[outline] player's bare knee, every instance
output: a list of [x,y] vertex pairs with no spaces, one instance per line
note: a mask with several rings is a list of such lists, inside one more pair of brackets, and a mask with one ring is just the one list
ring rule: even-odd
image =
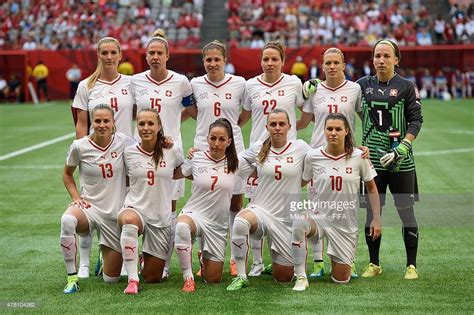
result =
[[148,283],[160,283],[162,279],[162,278],[161,274],[157,273],[145,273],[142,275],[145,282]]
[[216,284],[221,282],[222,277],[220,275],[210,274],[205,274],[204,277],[205,282],[209,284]]

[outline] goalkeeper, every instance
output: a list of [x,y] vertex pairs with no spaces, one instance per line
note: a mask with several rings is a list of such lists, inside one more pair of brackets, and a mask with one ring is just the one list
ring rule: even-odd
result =
[[[413,207],[415,202],[418,198],[418,191],[414,157],[413,156],[412,146],[421,128],[423,120],[418,92],[415,85],[395,72],[401,60],[400,50],[394,42],[385,39],[377,42],[373,49],[373,65],[376,72],[375,76],[365,76],[356,82],[360,84],[362,91],[362,115],[363,145],[369,147],[371,161],[379,175],[375,179],[381,200],[381,206],[385,205],[385,195],[388,186],[394,198],[395,205],[403,224],[402,231],[407,257],[407,261],[404,278],[409,280],[418,278],[418,272],[416,268],[416,260],[418,245],[418,228]],[[366,237],[370,258],[370,263],[361,277],[371,277],[383,274],[379,258],[379,253],[381,237],[375,240],[368,236],[373,213],[367,208],[366,231]]]

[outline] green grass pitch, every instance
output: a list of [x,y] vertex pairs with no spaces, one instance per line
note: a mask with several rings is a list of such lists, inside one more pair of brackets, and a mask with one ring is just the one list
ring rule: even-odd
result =
[[[474,125],[472,100],[456,101],[424,101],[423,108],[425,122],[419,137],[414,144],[421,198],[415,208],[420,228],[420,240],[418,258],[419,279],[415,281],[403,281],[405,258],[400,223],[389,196],[383,215],[383,239],[381,251],[381,263],[385,274],[373,279],[355,279],[346,286],[332,284],[327,274],[321,281],[311,281],[309,289],[304,292],[292,292],[292,284],[278,284],[269,276],[251,279],[249,287],[237,292],[228,292],[224,289],[230,282],[227,261],[222,284],[206,285],[197,278],[197,291],[194,295],[181,293],[182,278],[174,255],[172,262],[172,277],[161,284],[142,284],[140,294],[136,296],[124,296],[126,279],[122,278],[119,284],[109,285],[96,276],[81,281],[81,292],[72,296],[61,293],[66,281],[65,269],[58,243],[61,216],[70,199],[62,183],[62,167],[72,138],[10,158],[3,158],[9,153],[74,132],[68,101],[36,105],[0,105],[0,313],[34,311],[45,313],[126,313],[149,312],[188,313],[310,313],[318,312],[357,313],[450,313],[455,312],[470,313],[474,310],[472,281],[474,256],[473,245],[473,195]],[[368,263],[368,254],[362,232],[357,255],[358,272]],[[182,127],[185,149],[191,145],[194,132],[194,122],[188,120]],[[97,240],[94,241],[91,263],[97,259]],[[309,140],[311,125],[299,137]],[[249,123],[244,130],[244,137],[248,139]],[[264,260],[270,262],[266,244]],[[364,213],[360,211],[360,224],[364,223]],[[187,197],[191,189],[187,183]],[[180,201],[179,208],[183,205],[185,198]],[[198,268],[194,257],[194,270]],[[326,259],[326,272],[330,263]]]

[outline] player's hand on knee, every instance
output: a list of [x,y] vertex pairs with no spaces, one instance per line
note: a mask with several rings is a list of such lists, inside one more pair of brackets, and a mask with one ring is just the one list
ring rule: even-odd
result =
[[82,198],[79,198],[72,201],[71,206],[75,206],[82,209],[86,209],[91,207],[91,206],[87,201]]
[[322,81],[319,79],[311,79],[303,83],[303,95],[304,99],[308,99],[310,97],[316,92],[317,88],[317,87]]

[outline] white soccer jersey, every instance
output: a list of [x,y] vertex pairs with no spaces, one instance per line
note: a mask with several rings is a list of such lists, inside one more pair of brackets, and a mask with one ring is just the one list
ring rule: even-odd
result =
[[126,172],[130,180],[130,189],[125,199],[125,207],[130,207],[136,209],[143,217],[146,222],[158,227],[166,227],[171,225],[171,211],[172,193],[173,189],[172,185],[174,169],[184,162],[181,149],[175,146],[170,149],[163,149],[163,157],[156,168],[153,158],[153,153],[145,152],[137,143],[124,149],[124,160],[126,168]]
[[260,141],[251,145],[249,149],[243,152],[239,157],[240,163],[249,165],[255,163],[257,164],[258,185],[252,198],[251,203],[264,209],[280,220],[290,220],[290,204],[300,201],[301,182],[305,155],[311,149],[309,145],[302,140],[295,140],[288,143],[282,148],[271,148],[266,160],[263,164],[260,163],[257,156],[260,151],[262,144]]
[[233,132],[236,149],[239,153],[244,150],[244,145],[241,130],[238,124],[238,120],[240,112],[240,107],[245,97],[245,79],[239,76],[226,74],[222,81],[215,83],[209,80],[206,75],[191,79],[191,84],[198,110],[196,132],[194,143],[194,147],[205,151],[208,147],[207,138],[209,126],[217,119],[221,118],[225,118],[229,120],[233,128]]
[[214,222],[219,226],[227,228],[229,215],[230,204],[235,182],[236,173],[227,173],[227,162],[225,157],[217,161],[211,158],[207,151],[200,151],[195,153],[192,160],[187,160],[182,167],[182,173],[186,176],[193,175],[192,188],[192,193],[190,197],[182,210],[183,215],[189,212],[196,212]]
[[[150,70],[146,71],[132,76],[131,85],[132,92],[138,111],[143,108],[154,108],[159,112],[163,127],[164,134],[173,138],[174,142],[181,147],[182,142],[180,129],[181,123],[181,111],[185,106],[192,105],[186,102],[192,95],[191,85],[186,77],[173,71],[169,70],[167,78],[159,82],[155,81],[150,74]],[[139,138],[138,133],[135,131],[135,138]]]
[[361,157],[362,151],[355,148],[350,158],[346,159],[346,154],[335,157],[328,154],[323,147],[319,147],[308,152],[305,159],[303,178],[305,180],[315,179],[316,192],[312,197],[313,205],[315,209],[321,213],[320,222],[326,222],[330,226],[336,226],[346,232],[350,233],[358,231],[357,208],[358,210],[358,197],[360,181],[367,182],[374,178],[377,174],[369,159],[364,159]]
[[103,148],[94,143],[89,137],[84,137],[80,139],[74,140],[67,155],[66,165],[71,166],[79,166],[80,196],[93,205],[109,218],[116,219],[118,212],[122,207],[125,196],[125,172],[124,167],[123,154],[125,147],[133,143],[135,140],[117,131],[107,146]]
[[269,84],[262,80],[261,75],[248,80],[246,85],[247,89],[247,96],[242,108],[252,112],[252,127],[250,137],[250,143],[252,144],[259,140],[263,142],[268,137],[268,133],[265,127],[267,122],[267,117],[270,112],[276,108],[287,110],[290,119],[291,127],[288,136],[288,140],[295,140],[297,135],[296,128],[296,106],[301,107],[303,103],[302,88],[302,84],[299,78],[293,75],[282,74],[280,78],[274,84]]
[[[109,82],[98,79],[92,89],[87,89],[87,79],[83,80],[80,82],[72,104],[72,107],[91,112],[96,105],[100,104],[107,104],[115,111],[115,124],[118,131],[132,137],[132,121],[134,100],[131,94],[130,85],[131,77],[126,75],[120,75],[117,79],[111,82]],[[93,131],[91,126],[90,135]]]
[[331,88],[322,82],[318,87],[316,93],[312,95],[309,99],[304,102],[303,111],[305,112],[314,114],[314,126],[311,141],[311,147],[316,148],[325,144],[326,142],[324,131],[325,120],[330,113],[341,113],[345,115],[348,120],[351,129],[354,134],[355,128],[355,123],[356,113],[361,111],[361,97],[362,95],[360,85],[354,82],[345,80],[342,84],[335,88]]

